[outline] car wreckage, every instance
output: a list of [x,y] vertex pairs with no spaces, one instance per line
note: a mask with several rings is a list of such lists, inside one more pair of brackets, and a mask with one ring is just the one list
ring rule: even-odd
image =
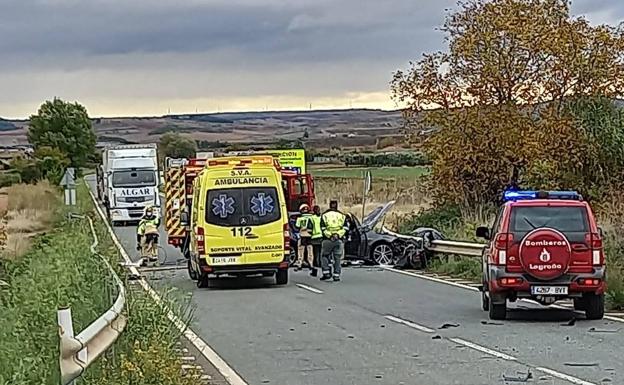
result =
[[385,218],[396,202],[391,201],[381,206],[377,207],[372,211],[360,222],[354,214],[348,213],[349,229],[345,246],[345,261],[361,261],[366,264],[390,266],[398,268],[406,268],[425,269],[433,257],[432,253],[427,250],[431,241],[446,239],[440,232],[432,228],[421,227],[416,229],[408,235],[396,233],[388,229],[385,225]]

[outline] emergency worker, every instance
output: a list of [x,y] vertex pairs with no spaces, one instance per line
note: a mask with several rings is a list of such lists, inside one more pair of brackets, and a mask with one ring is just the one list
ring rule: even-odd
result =
[[344,239],[347,229],[346,216],[338,210],[338,204],[336,200],[330,201],[330,208],[321,217],[321,228],[323,233],[322,252],[322,275],[321,280],[327,280],[332,278],[331,267],[333,267],[333,281],[340,281],[341,269],[341,259],[344,249]]
[[323,238],[323,233],[321,229],[321,211],[320,206],[316,205],[313,208],[313,214],[311,218],[313,223],[312,236],[313,262],[313,267],[310,275],[316,278],[317,274],[317,269],[321,267],[321,250]]
[[295,226],[298,231],[300,236],[298,244],[298,255],[296,267],[297,271],[302,269],[303,261],[305,257],[307,266],[312,269],[313,267],[313,258],[312,239],[313,225],[312,216],[309,206],[306,204],[302,204],[299,208],[300,215],[296,221]]
[[157,254],[158,238],[158,228],[160,224],[160,219],[153,206],[147,206],[137,228],[137,250],[141,250],[142,257],[147,257],[149,261],[153,262],[158,260]]

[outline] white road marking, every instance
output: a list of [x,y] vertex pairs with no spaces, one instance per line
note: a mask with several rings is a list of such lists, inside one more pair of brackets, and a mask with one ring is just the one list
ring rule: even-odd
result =
[[535,367],[534,369],[550,375],[557,378],[564,380],[577,385],[597,385],[596,383],[590,382],[571,376],[547,368],[541,367]]
[[[156,291],[142,278],[139,282],[143,288],[157,304],[159,304],[167,313],[168,318],[200,352],[223,376],[230,385],[249,385],[205,342],[187,325],[168,308]],[[95,206],[101,218],[106,226],[113,241],[126,263],[131,263],[129,256],[119,241],[111,226],[108,223],[105,216],[101,210],[97,201],[91,190],[90,186],[87,184],[88,189]],[[140,277],[138,270],[134,267],[129,267],[131,273]]]
[[459,338],[449,338],[449,340],[453,342],[481,352],[498,358],[510,361],[517,361],[517,358],[508,355],[479,345],[473,343]]
[[[477,287],[461,284],[430,276],[423,274],[400,270],[392,268],[386,267],[381,268],[395,273],[411,276],[417,278],[431,281],[464,289],[479,292],[479,288]],[[613,316],[605,315],[603,319],[624,323],[624,318],[617,317]],[[550,305],[551,308],[566,310],[571,310],[567,306],[554,305]],[[528,299],[520,299],[519,301],[535,304],[539,304],[538,302]]]
[[314,293],[318,294],[322,294],[325,293],[321,290],[317,289],[313,287],[302,284],[297,283],[296,286],[302,289],[307,290]]
[[409,321],[396,317],[390,315],[386,315],[385,318],[393,322],[397,323],[402,324],[411,328],[427,333],[433,333],[436,331],[425,326],[420,325],[413,322]]
[[382,267],[382,269],[390,271],[395,273],[402,274],[410,276],[435,282],[457,287],[460,288],[478,292],[479,290],[478,288],[445,280],[438,278],[417,273],[410,272],[397,269],[389,267]]

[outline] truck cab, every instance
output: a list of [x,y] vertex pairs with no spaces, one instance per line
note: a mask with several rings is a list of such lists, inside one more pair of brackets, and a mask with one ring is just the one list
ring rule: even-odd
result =
[[102,156],[103,162],[98,172],[98,194],[107,210],[110,221],[114,225],[122,223],[139,221],[146,206],[152,206],[159,210],[161,203],[159,192],[159,175],[155,145],[138,145],[136,146],[118,146],[105,149]]

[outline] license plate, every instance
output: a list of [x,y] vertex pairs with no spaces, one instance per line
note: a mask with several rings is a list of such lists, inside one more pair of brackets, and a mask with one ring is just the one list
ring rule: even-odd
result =
[[531,293],[535,295],[567,295],[568,293],[568,287],[566,286],[532,286],[531,289]]
[[235,257],[212,257],[211,260],[211,264],[215,265],[219,265],[236,264],[237,262],[237,258]]

